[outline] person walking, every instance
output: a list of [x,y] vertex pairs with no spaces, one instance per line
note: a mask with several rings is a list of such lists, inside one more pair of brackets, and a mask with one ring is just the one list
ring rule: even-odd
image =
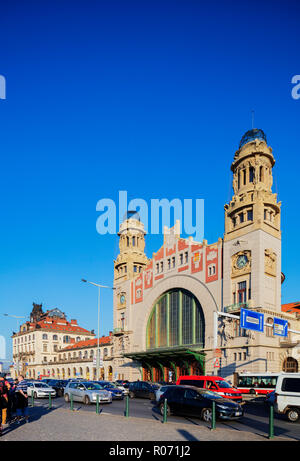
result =
[[21,418],[24,417],[27,424],[29,422],[28,407],[28,406],[27,384],[22,375],[21,374],[18,378],[18,383],[15,390],[17,399],[16,402],[17,424],[20,424]]
[[1,412],[1,419],[2,419],[1,423],[1,427],[2,429],[6,426],[7,422],[7,418],[8,398],[8,388],[9,384],[5,379],[6,375],[2,373],[1,375],[0,373],[0,396],[1,404],[0,402]]

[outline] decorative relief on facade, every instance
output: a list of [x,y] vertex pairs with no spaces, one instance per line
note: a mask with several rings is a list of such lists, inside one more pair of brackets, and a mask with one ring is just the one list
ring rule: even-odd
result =
[[276,277],[276,273],[277,259],[276,253],[274,252],[270,249],[266,249],[265,252],[265,273],[272,276]]
[[233,255],[231,259],[231,276],[232,278],[247,274],[251,272],[251,251],[247,250],[245,251],[241,251]]

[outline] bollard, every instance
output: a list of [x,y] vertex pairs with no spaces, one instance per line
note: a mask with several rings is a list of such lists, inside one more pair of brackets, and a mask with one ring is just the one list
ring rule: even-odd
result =
[[31,407],[34,407],[34,392],[32,389],[31,394]]
[[271,439],[274,438],[274,406],[272,405],[270,405],[269,420],[269,437],[267,438]]
[[164,399],[164,404],[163,419],[163,423],[166,423],[167,421],[167,399]]
[[49,402],[48,409],[51,409],[52,407],[52,403],[51,392],[49,392]]
[[97,394],[96,399],[96,414],[99,414],[99,394]]
[[212,406],[212,413],[211,426],[211,430],[217,429],[216,428],[216,411],[215,402],[213,399]]
[[125,400],[125,417],[129,417],[129,395],[126,395]]
[[70,408],[73,412],[73,396],[71,393],[70,398]]

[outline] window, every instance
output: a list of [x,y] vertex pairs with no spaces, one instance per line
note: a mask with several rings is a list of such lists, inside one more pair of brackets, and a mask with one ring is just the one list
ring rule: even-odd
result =
[[300,393],[300,378],[284,378],[282,384],[282,391]]
[[254,180],[254,167],[250,167],[249,172],[249,182],[251,182],[251,184]]
[[188,252],[185,252],[185,263],[188,263]]
[[246,185],[246,170],[243,170],[243,184]]
[[43,340],[47,340],[48,338],[47,334],[43,334],[42,337]]
[[184,396],[185,399],[193,399],[197,398],[198,394],[196,391],[189,389],[185,391]]
[[191,293],[186,290],[180,289],[176,289],[165,292],[155,304],[150,315],[147,326],[147,349],[163,347],[177,346],[191,344],[203,344],[204,338],[204,318],[202,308],[198,301]]
[[58,340],[58,336],[57,335],[53,335],[53,340],[56,341]]
[[244,221],[244,214],[242,213],[239,214],[240,222],[241,223],[245,222]]
[[168,268],[170,271],[171,265],[171,261],[169,257],[168,262]]
[[238,303],[245,303],[246,301],[246,281],[243,281],[238,283]]
[[132,239],[132,245],[135,246],[135,236],[133,236]]
[[253,210],[248,210],[247,213],[247,220],[249,221],[253,221]]
[[184,264],[183,263],[183,255],[181,252],[180,257],[180,265]]
[[172,257],[172,267],[175,268],[175,257]]

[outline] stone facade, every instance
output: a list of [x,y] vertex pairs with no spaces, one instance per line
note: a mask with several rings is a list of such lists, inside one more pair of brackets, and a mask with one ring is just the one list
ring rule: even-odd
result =
[[[97,352],[97,340],[94,333],[79,326],[75,320],[68,321],[64,313],[57,309],[50,310],[44,313],[41,305],[34,304],[30,317],[30,321],[21,325],[19,332],[12,334],[14,366],[10,368],[11,375],[15,378],[19,372],[27,378],[37,379],[45,377],[65,379],[79,377],[90,379],[96,379],[96,366],[95,359]],[[112,363],[113,346],[112,335],[105,337],[99,338],[100,356],[100,376],[104,379],[113,380]]]
[[[287,362],[294,363],[294,370],[298,369],[300,344],[300,320],[294,313],[283,312],[281,308],[281,284],[284,277],[281,271],[281,226],[280,222],[281,204],[272,190],[272,171],[275,161],[272,150],[267,144],[264,133],[260,130],[252,130],[243,137],[231,167],[233,174],[233,196],[229,204],[225,204],[225,234],[216,243],[194,242],[192,238],[184,239],[179,236],[180,222],[171,229],[165,228],[163,246],[149,260],[144,253],[145,235],[143,224],[137,218],[129,217],[120,227],[120,254],[114,264],[114,352],[113,367],[116,372],[130,380],[144,378],[160,380],[174,379],[181,373],[196,373],[217,374],[231,379],[234,373],[243,371],[260,372],[285,370]],[[217,334],[214,325],[214,312],[239,315],[241,306],[264,313],[267,324],[263,333],[240,329],[239,318],[218,317]],[[274,337],[271,325],[274,316],[288,320],[291,331],[288,338]],[[221,349],[220,368],[216,368],[214,345]],[[198,328],[204,329],[203,339],[196,341]],[[174,327],[177,335],[174,341]],[[202,317],[202,324],[197,319]]]

